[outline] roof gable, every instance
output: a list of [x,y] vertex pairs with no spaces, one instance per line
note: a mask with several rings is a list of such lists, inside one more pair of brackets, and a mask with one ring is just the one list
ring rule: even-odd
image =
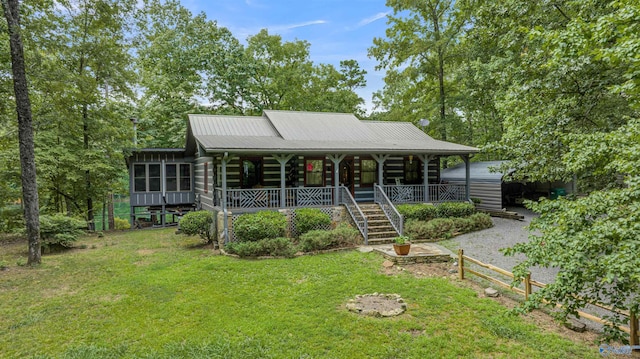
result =
[[378,139],[354,114],[338,113],[306,112],[265,110],[264,114],[277,130],[283,139],[297,141],[304,140],[327,141],[369,141]]

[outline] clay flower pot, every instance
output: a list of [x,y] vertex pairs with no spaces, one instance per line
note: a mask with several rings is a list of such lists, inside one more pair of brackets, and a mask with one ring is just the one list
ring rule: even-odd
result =
[[410,248],[411,244],[409,243],[406,243],[402,244],[393,244],[393,246],[394,250],[397,255],[408,255],[410,252]]

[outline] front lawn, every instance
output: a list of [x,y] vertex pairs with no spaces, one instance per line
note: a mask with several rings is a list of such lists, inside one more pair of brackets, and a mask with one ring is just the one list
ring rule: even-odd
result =
[[[81,240],[85,248],[43,257],[43,266],[33,269],[16,266],[16,262],[24,262],[26,243],[0,245],[0,263],[5,263],[10,269],[0,272],[0,357],[75,358],[417,358],[468,357],[579,358],[598,357],[598,346],[577,344],[550,333],[546,333],[521,318],[506,316],[506,309],[493,301],[478,297],[474,291],[443,278],[417,278],[407,273],[397,276],[387,276],[381,272],[382,259],[378,254],[353,251],[275,260],[245,260],[216,255],[209,248],[197,247],[201,240],[173,235],[174,229],[126,232]],[[343,305],[356,295],[375,292],[400,294],[409,304],[406,314],[390,319],[364,317],[348,312]]]

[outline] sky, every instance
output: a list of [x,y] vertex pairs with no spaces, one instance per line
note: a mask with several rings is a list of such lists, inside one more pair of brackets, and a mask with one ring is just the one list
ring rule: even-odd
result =
[[372,94],[384,86],[383,78],[384,72],[374,70],[377,62],[367,57],[367,49],[372,46],[374,37],[384,37],[387,24],[386,15],[390,13],[390,9],[386,7],[384,0],[208,0],[182,0],[182,4],[195,14],[204,12],[208,19],[217,21],[218,25],[228,28],[234,36],[245,44],[248,36],[256,34],[263,28],[268,29],[269,33],[281,35],[284,41],[305,40],[310,43],[310,54],[312,62],[333,64],[337,69],[341,60],[355,59],[366,72],[367,87],[356,91],[365,101],[365,107],[368,113],[373,109]]

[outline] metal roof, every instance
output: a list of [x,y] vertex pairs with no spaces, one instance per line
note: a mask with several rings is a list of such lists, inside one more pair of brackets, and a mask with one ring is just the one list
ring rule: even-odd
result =
[[[491,169],[498,169],[505,161],[483,161],[479,162],[472,162],[470,165],[470,180],[474,182],[502,182],[504,174],[501,172],[495,172]],[[463,163],[450,168],[444,169],[441,172],[441,179],[447,181],[465,181],[466,173],[464,162]]]
[[352,114],[281,111],[265,110],[263,117],[224,116],[214,115],[189,115],[189,130],[187,144],[194,139],[208,152],[258,153],[263,152],[274,153],[362,153],[467,154],[477,152],[477,148],[436,140],[425,134],[411,123],[401,122],[361,121]]

